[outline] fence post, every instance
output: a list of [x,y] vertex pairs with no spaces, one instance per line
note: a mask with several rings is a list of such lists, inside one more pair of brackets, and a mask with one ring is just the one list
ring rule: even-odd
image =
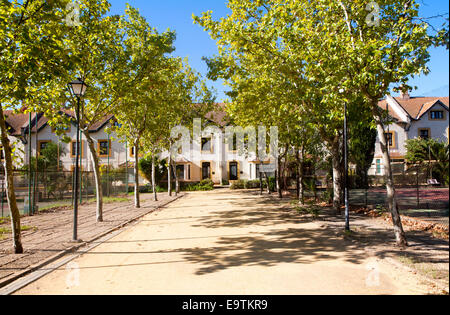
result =
[[365,190],[365,208],[369,207],[368,206],[368,193],[369,185],[368,172],[366,172],[365,175],[365,184],[364,182]]
[[419,179],[419,169],[417,166],[416,177],[416,187],[417,203],[417,208],[420,208],[420,196]]
[[[38,200],[35,198],[37,198],[36,193],[37,185],[37,171],[35,172],[33,172],[33,206],[31,207],[30,214],[33,215],[35,211],[34,212],[36,205],[37,207]],[[30,208],[30,205],[29,206]]]
[[4,217],[4,180],[2,180],[2,192],[1,197],[2,195],[1,199],[2,197],[1,203],[2,213],[2,217]]

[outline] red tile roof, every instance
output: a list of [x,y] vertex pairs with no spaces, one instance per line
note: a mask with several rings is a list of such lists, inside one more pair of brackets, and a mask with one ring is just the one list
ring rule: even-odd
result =
[[[407,100],[405,100],[399,97],[394,98],[401,107],[414,119],[419,119],[432,107],[439,101],[447,107],[448,110],[449,106],[449,97],[412,97]],[[379,102],[379,106],[384,109],[386,109],[387,100],[383,100]],[[389,109],[390,114],[393,118],[400,119],[398,115],[391,109]]]

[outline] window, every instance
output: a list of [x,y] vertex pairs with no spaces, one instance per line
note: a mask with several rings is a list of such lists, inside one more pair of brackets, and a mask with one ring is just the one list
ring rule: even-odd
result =
[[444,112],[445,111],[430,111],[430,117],[429,115],[430,120],[444,120],[445,117]]
[[395,148],[396,144],[395,139],[395,133],[393,132],[387,132],[389,133],[385,133],[387,143],[390,149],[391,148]]
[[376,162],[376,174],[381,174],[381,159],[377,159]]
[[191,166],[189,163],[187,166],[187,174],[186,179],[189,180],[191,179]]
[[229,151],[232,151],[233,152],[237,151],[237,135],[235,134],[233,134],[233,139],[232,143],[229,143]]
[[176,174],[178,179],[184,180],[185,178],[185,169],[184,165],[176,165]]
[[71,129],[70,125],[66,126],[55,126],[51,127],[52,133],[55,133],[59,131],[66,133],[70,132],[71,130]]
[[210,138],[202,138],[202,144],[201,142],[202,147],[202,151],[206,152],[207,151],[211,152],[212,154],[212,139]]
[[107,140],[99,140],[98,143],[98,153],[100,157],[106,157],[111,156],[111,142]]
[[431,137],[430,130],[429,128],[421,128],[423,129],[419,129],[419,137],[423,139],[429,139]]
[[129,151],[130,153],[130,157],[134,157],[135,156],[134,149],[135,149],[133,145],[132,147],[130,147]]
[[[76,141],[72,141],[71,143],[70,152],[72,158],[74,158],[76,155]],[[81,149],[80,151],[82,158],[84,155],[83,141],[80,141],[80,145]]]
[[42,150],[44,150],[51,141],[45,140],[41,141],[39,141],[38,144],[38,155],[41,155]]
[[3,161],[4,159],[4,151],[2,146],[0,146],[0,160]]

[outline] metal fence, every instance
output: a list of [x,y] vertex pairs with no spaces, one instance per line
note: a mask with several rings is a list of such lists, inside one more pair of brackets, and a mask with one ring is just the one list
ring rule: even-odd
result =
[[[74,192],[74,172],[66,171],[54,171],[28,172],[16,171],[14,174],[14,186],[19,210],[22,215],[27,215],[34,209],[35,212],[50,209],[53,207],[73,204]],[[132,172],[118,171],[115,170],[110,172],[104,172],[101,176],[101,180],[104,196],[109,197],[124,195],[128,193],[127,184],[131,185],[134,180]],[[96,197],[96,188],[94,174],[93,172],[80,172],[79,197],[79,202],[82,203],[91,200]],[[9,208],[6,196],[6,189],[3,177],[0,180],[1,207],[0,212],[1,217],[5,217],[9,216]],[[35,204],[34,208],[28,206],[30,199],[32,205]]]
[[[394,181],[396,192],[396,198],[401,214],[440,224],[448,227],[449,223],[449,187],[443,181],[432,178],[427,170],[418,171],[415,169],[406,169],[397,164],[394,173]],[[384,211],[389,208],[388,204],[386,186],[386,178],[382,175],[366,175],[364,179],[354,175],[349,175],[349,204],[352,206],[359,206]],[[308,200],[329,202],[332,200],[333,188],[333,183],[330,176],[306,176],[305,181],[305,196]],[[295,187],[295,179],[290,178],[289,185],[291,188]],[[375,169],[371,169],[368,174],[375,174]]]

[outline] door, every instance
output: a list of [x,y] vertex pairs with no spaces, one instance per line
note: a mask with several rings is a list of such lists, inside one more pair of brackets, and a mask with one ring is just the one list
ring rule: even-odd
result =
[[229,176],[230,180],[237,180],[239,179],[238,172],[238,163],[236,162],[230,162],[229,165]]
[[202,165],[202,180],[207,179],[211,179],[211,163],[209,162],[203,162]]

